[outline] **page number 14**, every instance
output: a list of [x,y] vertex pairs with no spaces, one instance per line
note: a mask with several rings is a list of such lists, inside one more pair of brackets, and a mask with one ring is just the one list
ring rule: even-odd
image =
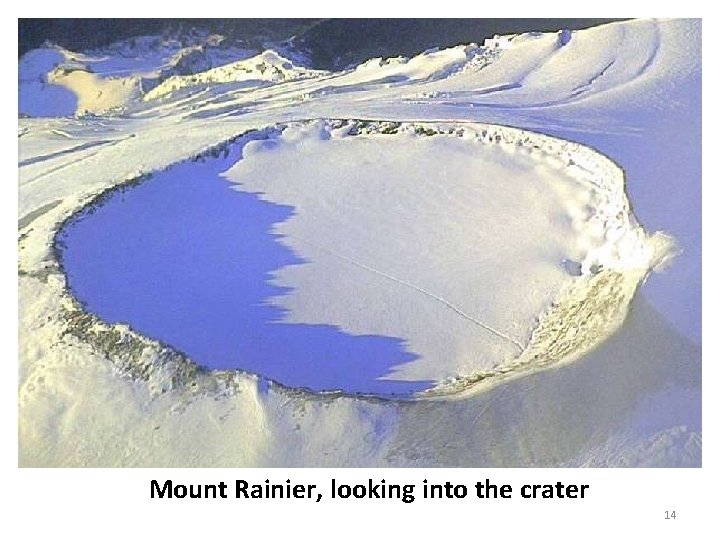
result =
[[667,520],[672,519],[676,519],[676,512],[674,511],[665,511],[665,519]]

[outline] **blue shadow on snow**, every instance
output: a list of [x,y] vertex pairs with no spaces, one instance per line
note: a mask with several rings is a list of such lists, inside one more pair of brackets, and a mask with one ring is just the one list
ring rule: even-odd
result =
[[332,325],[283,323],[284,310],[267,300],[291,292],[270,282],[273,272],[285,266],[307,263],[280,242],[272,226],[290,218],[294,208],[265,202],[256,194],[239,191],[220,175],[240,158],[243,142],[233,144],[227,157],[179,164],[130,190],[116,192],[103,204],[68,224],[61,234],[63,263],[71,290],[87,309],[109,323],[128,323],[133,329],[176,347],[202,365],[212,369],[244,369],[293,387],[303,387],[316,391],[340,389],[350,393],[403,396],[431,387],[430,381],[384,381],[377,378],[389,374],[392,367],[414,360],[417,356],[405,350],[402,339],[376,335],[352,336]]

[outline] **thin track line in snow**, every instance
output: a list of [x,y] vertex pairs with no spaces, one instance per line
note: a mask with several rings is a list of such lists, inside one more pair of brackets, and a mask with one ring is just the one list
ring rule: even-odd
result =
[[[76,149],[79,154],[93,148],[98,148],[93,152],[88,153],[74,160],[62,164],[47,171],[41,173],[21,183],[21,187],[24,187],[68,167],[75,165],[95,156],[104,149],[115,145],[135,137],[134,132],[124,137],[107,141],[103,141],[102,144],[98,144],[78,150]],[[63,155],[71,155],[75,152],[71,152]]]
[[425,289],[357,261],[348,257],[332,251],[329,249],[302,238],[294,235],[284,234],[283,236],[294,239],[307,244],[330,255],[345,261],[353,265],[371,272],[410,288],[435,300],[441,303],[462,317],[470,321],[493,334],[513,344],[522,352],[524,348],[520,342],[511,336],[493,328],[463,311],[459,307],[445,299]]

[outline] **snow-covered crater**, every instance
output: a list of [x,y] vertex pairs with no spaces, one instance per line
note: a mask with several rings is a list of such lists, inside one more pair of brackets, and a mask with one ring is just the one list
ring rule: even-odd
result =
[[[169,76],[198,75],[273,48],[297,66],[307,66],[282,48],[262,44],[253,52],[207,46],[204,53],[165,43],[77,53],[52,48],[26,54],[19,63],[18,249],[19,337],[18,395],[19,459],[20,466],[699,466],[701,462],[701,21],[639,19],[573,32],[521,34],[476,47],[422,53],[416,60],[368,61],[364,67],[293,80],[192,82],[156,100],[142,100],[149,89]],[[328,273],[326,257],[301,242],[296,225],[309,226],[309,216],[284,178],[245,178],[265,160],[291,176],[301,163],[303,145],[317,149],[317,165],[343,194],[346,170],[359,179],[383,152],[347,160],[335,149],[391,146],[401,152],[411,140],[434,150],[434,161],[404,159],[422,187],[421,166],[436,177],[456,155],[468,160],[462,174],[482,176],[476,162],[493,156],[482,141],[455,137],[461,127],[513,139],[515,133],[549,145],[544,153],[528,144],[487,143],[509,159],[498,165],[513,186],[523,162],[548,173],[537,175],[538,184],[554,185],[566,205],[552,204],[550,191],[536,201],[499,193],[510,209],[501,221],[478,218],[470,234],[552,210],[537,234],[567,229],[566,242],[548,239],[558,252],[530,258],[552,267],[517,265],[508,278],[527,270],[520,287],[531,287],[530,275],[556,277],[561,286],[552,300],[550,282],[539,279],[533,286],[548,293],[546,310],[512,328],[471,307],[475,298],[492,292],[479,274],[460,301],[446,289],[425,287],[483,324],[516,340],[521,345],[496,364],[479,348],[460,365],[462,338],[452,341],[447,379],[418,381],[407,374],[433,366],[419,354],[422,335],[399,332],[388,317],[376,334],[358,334],[340,325],[341,305],[318,315],[302,301],[318,277],[346,292],[354,285]],[[257,280],[260,313],[282,314],[272,330],[335,337],[361,356],[363,342],[394,353],[382,356],[396,388],[434,399],[391,400],[293,390],[242,369],[202,369],[196,351],[179,352],[133,319],[132,326],[96,316],[72,295],[58,255],[58,230],[73,213],[96,210],[85,222],[88,231],[113,208],[130,223],[132,200],[150,204],[145,189],[173,195],[155,202],[164,217],[190,197],[187,209],[216,222],[242,221],[242,215],[219,219],[220,202],[233,209],[240,200],[270,211],[253,231],[234,228],[230,236],[242,244],[249,237],[276,254],[274,271]],[[651,275],[636,295],[637,286],[670,250],[667,236],[644,234],[632,214],[650,231],[665,230],[677,239],[682,255],[661,275]],[[464,319],[438,300],[398,283],[416,301],[458,326]],[[201,231],[188,229],[189,213],[180,220],[152,220],[176,235],[184,228],[193,248]],[[319,118],[374,118],[394,122],[324,122],[312,128],[302,121]],[[514,238],[496,231],[496,245],[518,251]],[[338,213],[339,232],[346,232],[355,213]],[[228,239],[209,237],[201,248],[228,247]],[[466,235],[446,235],[449,244],[458,241],[472,254]],[[519,299],[509,280],[499,280],[503,293]],[[204,191],[224,193],[209,203],[195,196]],[[209,273],[199,272],[186,283],[207,284]],[[392,274],[372,259],[356,257],[356,261]],[[544,137],[496,126],[509,125],[556,137]],[[489,389],[489,385],[523,373],[533,374]],[[594,202],[584,207],[570,195],[580,193]],[[365,279],[390,280],[357,267]],[[490,330],[474,325],[478,336],[494,339]],[[374,234],[382,247],[398,238]],[[479,253],[476,275],[489,262]],[[358,234],[346,246],[359,253]],[[470,197],[459,202],[478,215]],[[375,380],[386,393],[390,377]],[[359,299],[342,296],[349,310]],[[447,264],[447,283],[456,283]],[[116,236],[127,243],[128,230]]]
[[620,323],[638,283],[668,244],[648,237],[630,213],[621,170],[603,155],[579,145],[523,130],[473,123],[416,123],[324,120],[284,124],[261,134],[251,133],[227,148],[223,157],[179,164],[75,220],[62,232],[63,262],[71,288],[88,309],[110,323],[121,323],[183,351],[203,367],[250,371],[294,388],[389,396],[445,394],[561,362],[594,346]]

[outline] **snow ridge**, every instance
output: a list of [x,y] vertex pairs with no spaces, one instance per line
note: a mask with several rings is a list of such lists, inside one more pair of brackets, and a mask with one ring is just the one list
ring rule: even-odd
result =
[[310,78],[315,78],[327,74],[327,72],[296,66],[289,60],[273,50],[267,50],[262,53],[253,57],[217,67],[194,75],[173,75],[143,96],[143,101],[149,101],[164,97],[178,90],[191,86],[218,84],[247,81],[269,82],[273,83]]

